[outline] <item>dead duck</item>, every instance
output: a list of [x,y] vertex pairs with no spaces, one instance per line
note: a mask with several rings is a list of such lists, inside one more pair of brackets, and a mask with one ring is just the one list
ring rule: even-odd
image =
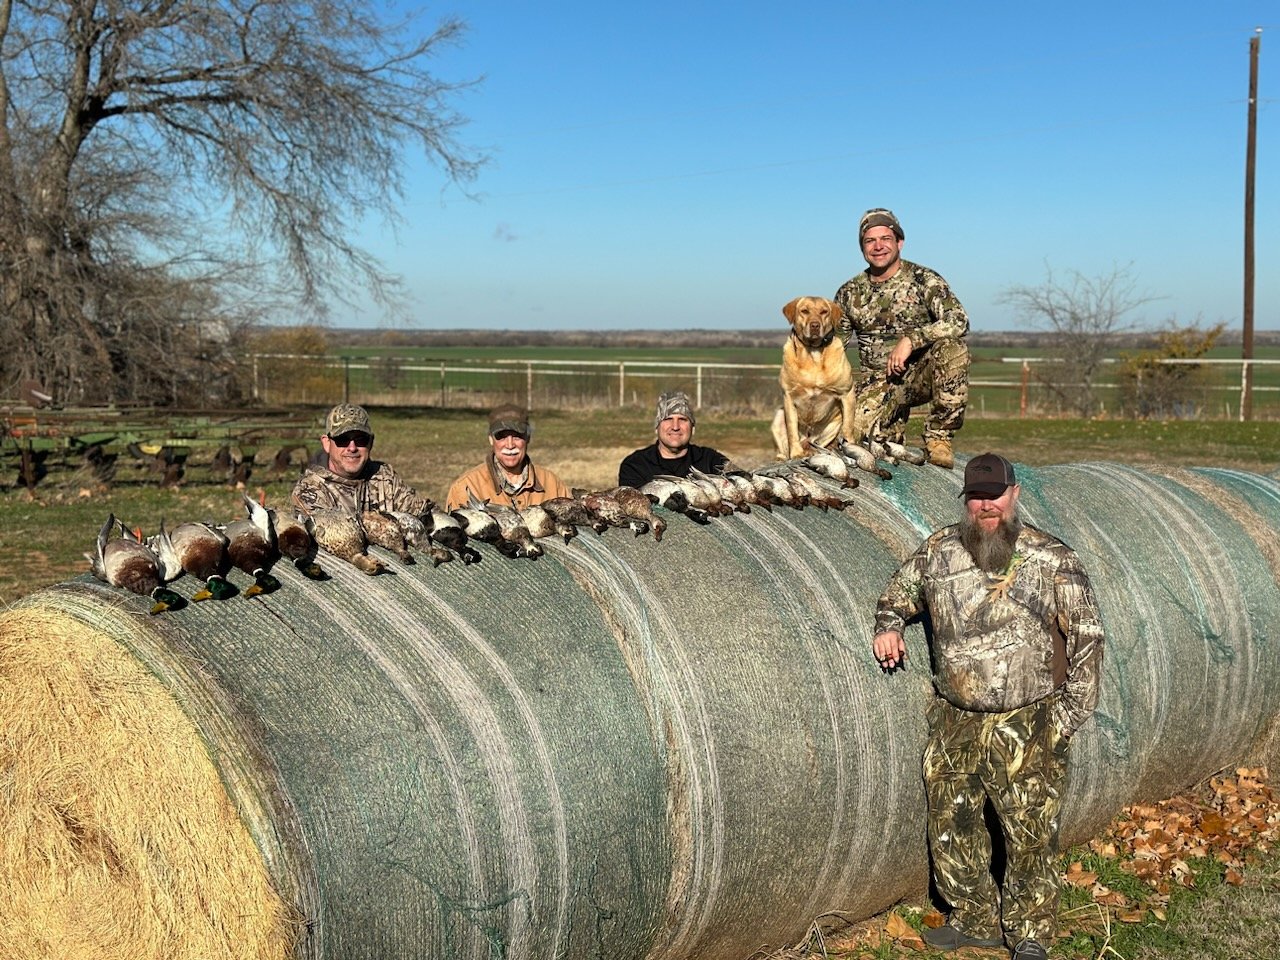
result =
[[815,443],[807,437],[802,439],[801,444],[806,454],[802,462],[814,471],[839,483],[846,488],[856,488],[859,484],[858,479],[851,475],[849,463],[841,456]]
[[704,510],[691,504],[688,495],[674,477],[656,477],[640,488],[640,492],[648,497],[655,504],[671,511],[682,513],[697,523],[706,524],[710,522],[709,514]]
[[303,575],[312,580],[322,580],[328,578],[323,569],[316,560],[317,547],[310,518],[267,508],[277,548],[282,556],[288,558]]
[[607,523],[594,515],[581,500],[574,497],[565,496],[546,500],[542,502],[541,507],[552,515],[556,520],[571,524],[576,528],[588,526],[598,534],[602,533],[608,527]]
[[859,469],[875,475],[884,480],[892,479],[892,473],[879,465],[873,452],[865,446],[841,438],[837,441],[836,450]]
[[386,511],[388,515],[399,525],[405,540],[409,546],[426,554],[431,558],[433,567],[437,567],[442,563],[453,561],[453,555],[448,549],[431,541],[429,530],[424,519],[409,513],[398,511]]
[[225,576],[231,564],[226,552],[227,540],[222,533],[207,524],[199,522],[183,522],[167,533],[162,522],[158,537],[163,541],[168,541],[169,547],[174,551],[183,570],[204,585],[190,598],[194,603],[212,598],[224,600],[236,595],[238,590]]
[[495,544],[502,539],[501,529],[496,518],[485,510],[485,505],[472,495],[467,504],[449,512],[450,516],[457,520],[466,536],[471,539]]
[[824,511],[831,509],[841,510],[857,502],[829,492],[810,475],[800,470],[796,470],[786,475],[784,479],[796,489],[803,492],[808,499],[808,503]]
[[382,510],[367,510],[359,516],[367,542],[385,548],[396,554],[403,564],[411,565],[415,563],[404,530],[394,517]]
[[588,511],[612,527],[626,527],[631,529],[637,537],[649,532],[648,523],[630,516],[614,494],[614,489],[604,490],[585,493],[581,498]]
[[750,502],[730,479],[721,474],[711,474],[701,471],[696,468],[691,468],[689,478],[702,485],[711,485],[719,495],[722,502],[722,512],[726,513],[734,511],[742,513],[751,513]]
[[[174,591],[164,586],[161,561],[149,547],[133,534],[110,513],[98,534],[95,554],[85,553],[95,577],[109,584],[152,599],[154,603],[150,611],[153,615],[171,609],[178,609],[185,605],[185,600]],[[111,538],[112,531],[119,526],[121,537]]]
[[467,544],[467,535],[458,519],[450,513],[437,509],[433,509],[421,518],[427,529],[433,545],[444,547],[457,555],[466,564],[478,562],[481,558],[479,551]]
[[893,441],[885,440],[883,445],[887,453],[897,461],[919,466],[925,464],[928,458],[925,451],[917,447],[909,447]]
[[348,510],[338,509],[315,509],[311,514],[313,533],[320,549],[351,564],[368,575],[375,575],[386,571],[387,567],[382,561],[367,554],[367,542],[364,529],[359,518]]
[[643,527],[642,531],[637,528],[637,535],[652,530],[656,542],[660,542],[667,526],[666,522],[653,512],[653,502],[648,496],[636,489],[628,486],[620,486],[609,491],[615,501],[619,503],[626,515]]
[[573,524],[558,518],[550,511],[541,505],[532,505],[518,511],[521,518],[533,537],[537,539],[554,536],[562,537],[565,543],[569,543],[578,534],[577,527]]
[[770,495],[754,485],[750,474],[740,470],[730,470],[723,474],[733,485],[738,495],[744,502],[753,506],[759,506],[767,511],[772,512],[773,500]]
[[544,554],[544,548],[536,542],[523,520],[519,512],[513,509],[489,504],[485,509],[498,521],[501,537],[494,545],[508,558],[526,558],[535,560]]
[[232,565],[253,577],[254,583],[244,591],[245,598],[276,591],[281,584],[269,571],[280,555],[276,545],[269,515],[265,507],[250,497],[242,494],[242,498],[248,514],[246,518],[233,521],[220,527],[227,540],[227,555]]
[[807,494],[788,483],[783,477],[761,472],[751,473],[751,483],[757,488],[758,494],[768,496],[775,502],[800,510],[804,508],[808,502]]

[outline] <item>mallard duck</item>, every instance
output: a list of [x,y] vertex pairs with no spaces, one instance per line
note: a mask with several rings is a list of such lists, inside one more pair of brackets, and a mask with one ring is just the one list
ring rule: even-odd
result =
[[314,580],[324,580],[327,576],[316,560],[316,553],[318,548],[313,531],[313,523],[310,517],[300,517],[268,508],[268,513],[275,536],[277,548],[282,556],[289,558],[303,575]]
[[199,522],[184,522],[166,534],[162,522],[159,539],[168,541],[171,549],[175,552],[183,569],[194,578],[202,582],[203,586],[191,598],[194,603],[212,598],[222,600],[235,596],[239,591],[225,576],[231,564],[227,554],[227,539],[222,533],[207,524]]
[[367,554],[367,542],[364,529],[358,517],[345,509],[315,509],[311,515],[313,533],[319,548],[332,555],[353,565],[366,574],[375,575],[384,572],[387,568],[380,560]]
[[[164,575],[160,560],[153,551],[110,513],[97,537],[95,554],[85,554],[96,577],[109,584],[150,598],[155,602],[150,611],[153,615],[169,609],[178,609],[185,605],[184,598],[163,585]],[[113,539],[110,534],[118,525],[122,536]]]
[[265,508],[250,497],[241,495],[248,513],[247,518],[233,521],[220,528],[227,540],[226,551],[232,565],[253,577],[255,582],[244,591],[244,596],[250,597],[280,589],[279,581],[269,573],[270,568],[279,557],[279,552],[276,546],[269,516]]

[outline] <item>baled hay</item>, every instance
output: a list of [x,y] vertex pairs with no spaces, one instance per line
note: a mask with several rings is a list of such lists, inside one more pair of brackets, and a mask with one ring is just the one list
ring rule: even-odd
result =
[[102,960],[109,957],[136,960],[274,960],[290,956],[297,927],[289,909],[272,888],[259,851],[231,805],[202,739],[167,691],[134,657],[107,637],[70,618],[43,610],[11,611],[0,624],[0,940],[7,960]]

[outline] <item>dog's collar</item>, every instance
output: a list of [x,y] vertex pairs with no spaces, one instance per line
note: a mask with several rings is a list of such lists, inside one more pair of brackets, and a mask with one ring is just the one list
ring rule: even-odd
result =
[[801,345],[809,349],[825,349],[833,340],[835,335],[835,331],[833,327],[818,344],[812,345],[798,335],[794,329],[791,334]]

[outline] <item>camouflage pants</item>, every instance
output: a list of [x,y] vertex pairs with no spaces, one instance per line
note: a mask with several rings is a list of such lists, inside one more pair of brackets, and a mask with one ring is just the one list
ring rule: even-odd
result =
[[949,439],[962,427],[967,403],[970,356],[966,341],[962,339],[944,339],[914,351],[908,359],[906,369],[900,377],[889,378],[883,369],[862,369],[856,390],[855,427],[852,438],[863,439],[870,435],[903,443],[908,421],[913,407],[928,403],[929,407],[923,427],[923,439]]
[[[1066,771],[1066,744],[1052,720],[1054,697],[1004,714],[963,711],[939,697],[929,706],[929,737],[924,756],[924,776],[928,806],[928,835],[935,884],[941,896],[953,907],[951,922],[973,937],[996,939],[1003,935],[1010,945],[1031,937],[1048,946],[1055,935],[1060,883],[1058,868],[1059,816]],[[991,872],[993,843],[984,821],[983,806],[989,798],[1001,825],[1007,857],[1002,890],[998,890]]]

